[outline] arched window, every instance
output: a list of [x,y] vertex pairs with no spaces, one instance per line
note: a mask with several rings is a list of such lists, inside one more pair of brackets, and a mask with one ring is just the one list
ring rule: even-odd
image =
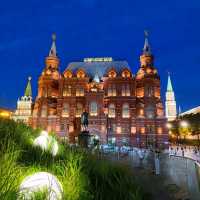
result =
[[152,97],[154,94],[153,87],[148,87],[146,90],[147,95],[148,97]]
[[129,84],[125,84],[127,85],[122,85],[122,91],[121,89],[122,95],[123,96],[130,96],[130,88]]
[[68,86],[64,86],[63,91],[63,96],[71,96],[71,86],[69,84]]
[[76,96],[84,96],[84,88],[76,88]]
[[68,70],[64,72],[64,77],[67,78],[72,78],[72,72],[69,70]]
[[146,114],[147,118],[151,119],[155,117],[154,108],[152,105],[148,105],[150,106],[147,106],[146,110]]
[[62,117],[69,117],[69,104],[68,103],[65,103],[63,104]]
[[47,88],[43,88],[43,97],[47,97]]
[[85,76],[85,72],[81,69],[79,69],[77,73],[77,78],[84,78]]
[[124,103],[122,109],[122,117],[125,118],[129,118],[130,117],[129,104],[128,103]]
[[122,76],[123,78],[127,78],[131,77],[131,74],[129,70],[126,69],[122,71]]
[[108,88],[108,96],[116,96],[116,92],[117,94],[116,89],[115,85],[109,85]]
[[90,115],[93,116],[97,116],[98,114],[98,110],[97,103],[95,102],[91,102],[90,105]]
[[47,117],[47,106],[46,105],[42,105],[41,113],[41,117]]
[[108,72],[108,77],[113,78],[115,78],[117,75],[116,71],[113,69]]
[[108,111],[108,117],[111,118],[115,118],[115,106],[112,102],[109,106]]
[[81,103],[77,103],[76,108],[76,117],[81,117],[81,115],[83,111],[83,105]]

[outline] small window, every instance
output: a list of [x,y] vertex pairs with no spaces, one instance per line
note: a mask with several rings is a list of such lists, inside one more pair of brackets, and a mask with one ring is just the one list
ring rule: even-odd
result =
[[83,111],[83,105],[81,103],[77,103],[76,110],[76,117],[81,117],[81,115]]
[[85,72],[84,71],[80,69],[77,73],[77,78],[84,78],[85,76]]
[[66,96],[71,96],[71,86],[69,85],[70,86],[65,86],[63,89],[63,94],[64,98]]
[[108,96],[116,96],[116,92],[117,93],[115,85],[109,85],[108,88]]
[[126,70],[123,70],[122,75],[123,78],[127,78],[131,77],[131,75],[130,71]]
[[108,73],[108,77],[113,78],[117,76],[117,74],[115,70],[110,70]]
[[146,109],[146,114],[147,118],[151,119],[155,117],[154,108],[152,105],[149,105]]
[[76,96],[84,96],[84,88],[76,88]]
[[69,117],[69,104],[68,103],[64,103],[63,106],[62,117]]
[[64,77],[67,78],[72,78],[72,72],[69,70],[68,70],[64,72]]
[[130,88],[129,84],[125,84],[127,85],[122,85],[121,92],[122,92],[122,96],[130,96]]
[[41,117],[47,117],[47,107],[48,106],[44,105],[42,107],[41,113]]
[[113,103],[109,105],[108,113],[108,117],[111,118],[115,118],[115,105]]
[[126,103],[124,105],[123,103],[122,112],[122,117],[125,118],[129,118],[130,116],[129,105],[130,104]]
[[90,115],[93,116],[97,116],[98,112],[98,110],[97,103],[95,102],[91,102],[90,105]]

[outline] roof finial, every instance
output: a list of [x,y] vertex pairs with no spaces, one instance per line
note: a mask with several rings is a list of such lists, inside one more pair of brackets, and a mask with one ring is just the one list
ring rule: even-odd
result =
[[149,34],[147,30],[144,31],[145,41],[143,51],[144,55],[145,54],[151,55],[151,51],[150,46],[148,40]]
[[56,57],[57,56],[56,47],[56,42],[55,44],[56,39],[56,35],[54,32],[52,35],[52,44],[49,54],[49,56]]

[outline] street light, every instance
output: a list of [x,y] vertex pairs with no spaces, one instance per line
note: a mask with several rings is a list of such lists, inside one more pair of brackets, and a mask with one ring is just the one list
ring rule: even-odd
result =
[[188,122],[184,121],[181,121],[180,124],[181,127],[186,128],[189,126]]
[[170,129],[172,128],[172,124],[168,123],[167,122],[166,126],[169,130]]

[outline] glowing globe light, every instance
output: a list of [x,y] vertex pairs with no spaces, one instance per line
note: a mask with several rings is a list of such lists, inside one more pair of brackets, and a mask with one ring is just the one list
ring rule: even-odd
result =
[[58,144],[56,140],[56,139],[51,136],[50,137],[46,131],[42,131],[40,136],[35,139],[33,143],[35,145],[33,146],[38,146],[42,148],[40,149],[47,151],[49,150],[52,154],[53,156],[57,155],[58,151],[59,147],[58,149]]
[[43,192],[43,191],[47,192],[47,199],[50,200],[58,200],[62,199],[62,196],[63,190],[62,186],[58,180],[55,176],[49,173],[45,172],[39,172],[25,178],[22,182],[19,189],[19,195],[21,198],[22,196],[24,200],[34,199],[34,194],[39,192]]

